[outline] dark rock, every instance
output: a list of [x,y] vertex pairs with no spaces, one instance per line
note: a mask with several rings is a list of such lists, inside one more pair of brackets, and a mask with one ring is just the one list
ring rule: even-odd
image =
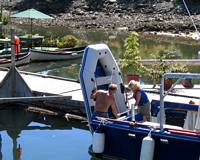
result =
[[[13,0],[11,5],[7,5],[8,10],[16,10],[21,11],[30,8],[34,8],[43,12],[47,14],[52,15],[56,20],[52,21],[51,25],[58,25],[62,26],[67,25],[68,27],[81,28],[83,27],[88,28],[109,28],[111,29],[121,27],[125,27],[130,30],[141,31],[182,31],[194,31],[194,27],[193,27],[190,19],[184,5],[182,1],[172,0],[115,0],[117,1],[109,0],[34,0],[34,4],[31,0],[19,0],[15,1]],[[200,1],[196,0],[192,0],[194,1],[189,1],[187,5],[190,10],[195,22],[200,23]],[[42,21],[43,25],[50,25],[46,21]],[[19,22],[18,20],[15,20],[15,24]]]

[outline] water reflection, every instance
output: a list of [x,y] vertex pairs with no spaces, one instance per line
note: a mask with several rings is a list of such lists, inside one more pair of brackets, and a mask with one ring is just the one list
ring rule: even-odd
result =
[[[0,114],[0,129],[1,131],[6,130],[7,132],[7,133],[12,140],[13,148],[13,159],[16,160],[20,160],[21,158],[22,149],[20,146],[20,144],[17,144],[17,140],[21,132],[27,125],[31,123],[32,119],[35,116],[32,114],[27,114],[24,110],[12,109],[1,109]],[[14,106],[8,106],[11,107],[16,107]]]
[[[112,30],[99,30],[101,29],[95,30],[81,29],[68,28],[65,26],[52,26],[47,28],[42,26],[34,26],[33,29],[33,34],[37,34],[42,35],[46,37],[59,37],[67,35],[73,35],[79,39],[86,41],[89,44],[100,43],[104,43],[108,45],[116,58],[118,58],[119,54],[124,52],[123,51],[124,41],[128,35],[130,33],[126,31]],[[183,37],[177,37],[161,36],[145,33],[140,33],[140,53],[142,58],[151,58],[151,56],[150,55],[160,51],[174,51],[179,54],[177,55],[181,58],[186,58],[191,59],[198,58],[198,54],[197,54],[200,49],[200,42],[196,40],[188,39],[187,39]],[[8,26],[4,27],[4,32],[10,35],[10,29],[8,28],[14,27],[17,35],[23,35],[29,32],[30,30],[30,26],[28,25],[22,24],[24,25]]]
[[78,79],[78,73],[81,61],[81,59],[77,59],[77,60],[64,61],[48,62],[35,63],[31,63],[27,65],[19,67],[19,70],[31,72],[37,73],[45,75],[50,75],[62,77],[76,79]]
[[70,66],[74,64],[79,64],[81,63],[81,59],[76,59],[74,60],[58,61],[45,62],[31,63],[30,64],[18,67],[21,70],[32,72],[36,72],[49,71],[59,68],[66,67]]
[[[72,148],[77,144],[70,143],[72,144],[62,143],[69,139],[73,139],[71,135],[78,134],[76,133],[71,133],[67,136],[66,130],[74,130],[74,128],[78,128],[78,133],[86,134],[84,133],[84,129],[89,136],[88,128],[85,123],[83,124],[79,122],[75,121],[71,121],[69,122],[65,119],[61,117],[43,115],[27,111],[27,108],[20,109],[16,109],[16,106],[9,106],[9,108],[4,108],[0,110],[0,159],[10,159],[10,154],[9,150],[12,150],[12,154],[13,160],[29,159],[41,159],[41,157],[34,155],[36,149],[39,155],[44,155],[48,159],[54,158],[50,155],[53,153],[56,154],[56,152],[60,153],[59,157],[61,158],[66,157],[64,153],[63,149],[71,146]],[[84,155],[88,160],[89,155],[85,151]],[[64,148],[55,148],[59,145]],[[71,157],[77,153],[71,153]],[[12,139],[10,143],[9,142],[8,138]],[[41,148],[38,151],[38,146]],[[76,159],[81,159],[80,157]],[[10,148],[12,145],[12,149]],[[82,136],[79,137],[83,138]]]

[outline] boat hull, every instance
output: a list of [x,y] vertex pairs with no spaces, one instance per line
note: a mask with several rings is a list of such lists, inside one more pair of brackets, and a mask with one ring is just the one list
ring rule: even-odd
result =
[[[15,61],[15,65],[18,66],[20,66],[25,65],[30,63],[30,60],[31,56],[29,52],[25,52],[27,53],[21,53],[18,55],[16,55]],[[11,55],[1,55],[0,58],[0,67],[10,67],[11,65]]]
[[[102,122],[97,123],[91,123],[94,130],[100,126],[102,130],[106,135],[105,142],[105,148],[103,154],[104,156],[113,157],[117,157],[118,159],[135,160],[139,160],[140,158],[141,147],[143,138],[147,136],[151,129],[147,127],[142,126],[134,127],[128,125],[116,124],[105,124],[102,126]],[[152,131],[152,137],[155,141],[154,156],[153,160],[190,160],[188,159],[195,160],[199,160],[200,150],[199,152],[200,144],[200,134],[199,137],[186,134],[179,134],[170,132],[166,128],[166,132],[158,132],[158,130]]]
[[82,48],[81,46],[80,50],[76,49],[72,50],[73,49],[64,49],[52,51],[48,51],[32,49],[30,50],[31,54],[31,61],[53,61],[64,60],[77,59],[82,57],[84,50],[83,46]]

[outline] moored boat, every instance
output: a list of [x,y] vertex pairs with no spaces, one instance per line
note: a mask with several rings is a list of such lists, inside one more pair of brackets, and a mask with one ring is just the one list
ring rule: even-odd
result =
[[11,40],[7,38],[3,38],[5,39],[0,39],[0,55],[9,54],[11,53]]
[[[159,101],[160,107],[160,114],[158,114],[160,120],[159,123],[149,122],[137,122],[137,114],[133,116],[126,104],[126,96],[124,91],[123,82],[121,77],[121,73],[113,56],[109,48],[104,44],[98,44],[96,45],[89,45],[85,50],[79,75],[80,79],[88,121],[93,140],[92,142],[91,153],[96,154],[100,154],[104,157],[108,157],[112,159],[141,160],[175,160],[179,159],[184,160],[200,160],[200,133],[193,130],[187,130],[180,126],[164,124],[164,110],[166,103],[164,103],[165,92],[164,91],[163,79],[162,82]],[[106,89],[110,83],[116,83],[118,88],[115,95],[115,99],[118,110],[122,116],[116,119],[111,118],[96,117],[96,119],[92,118],[95,102],[90,97],[93,89],[97,87],[99,89]],[[200,79],[200,74],[177,74],[167,74],[162,77],[164,78],[196,78]],[[200,120],[200,108],[198,113],[198,105],[189,105],[185,104],[192,112],[197,112]],[[176,105],[179,103],[175,103],[172,105]]]
[[67,48],[52,50],[42,50],[34,49],[30,49],[31,57],[31,61],[50,61],[65,60],[81,58],[83,54],[85,47],[78,47],[76,48]]
[[[11,54],[11,39],[5,38],[4,39],[0,39],[0,56],[9,55]],[[22,52],[26,52],[30,49],[27,48],[24,48],[23,46],[23,49],[20,45],[20,51]]]
[[[30,54],[29,52],[23,52],[25,53],[20,53],[16,55],[15,56],[15,65],[18,66],[24,65],[30,63],[30,57],[31,59]],[[0,66],[3,67],[10,67],[11,65],[11,56],[10,54],[8,55],[1,55],[0,58]]]

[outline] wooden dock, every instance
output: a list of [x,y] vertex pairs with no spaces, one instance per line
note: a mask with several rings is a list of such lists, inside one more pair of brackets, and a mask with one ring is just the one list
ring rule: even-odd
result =
[[[162,59],[162,62],[169,62],[182,64],[187,65],[200,65],[200,59]],[[159,59],[142,59],[140,62],[145,65],[157,64],[161,62],[161,60]]]
[[[35,102],[32,104],[37,104],[37,106],[43,107],[47,107],[51,108],[58,109],[65,111],[68,113],[85,114],[84,102],[80,84],[78,81],[66,78],[59,77],[39,74],[29,72],[19,71],[24,80],[34,94],[35,96],[31,102]],[[184,89],[184,87],[180,85],[179,85],[175,89],[181,88],[181,91],[177,92],[173,97],[174,97],[173,101],[177,101],[177,96],[178,96],[182,95],[181,102],[183,102],[187,103],[191,100],[194,100],[194,102],[199,103],[200,96],[198,96],[200,88],[200,85],[195,85],[194,88],[190,89]],[[143,88],[147,90],[147,92],[149,92],[152,94],[148,94],[150,99],[155,99],[159,98],[159,86],[153,89],[152,86],[154,85],[143,85]],[[26,102],[27,99],[30,99],[30,97],[6,97],[4,98],[0,98],[0,102],[2,102],[6,101],[12,103],[12,102],[17,103],[21,101]],[[4,69],[3,71],[0,67],[0,81],[2,81],[6,75],[8,71],[8,70]],[[52,100],[50,100],[46,101],[45,97],[51,99],[52,97]],[[197,95],[191,97],[187,95]],[[63,98],[59,96],[67,97]]]
[[[43,106],[49,106],[53,108],[64,110],[68,112],[70,112],[76,110],[76,111],[84,114],[85,113],[82,93],[80,85],[78,81],[66,78],[51,76],[38,74],[34,73],[19,71],[24,80],[34,94],[37,96],[30,101],[35,103],[34,104],[38,101],[38,105]],[[7,101],[12,102],[20,102],[21,100],[26,101],[26,99],[31,99],[28,97],[11,97],[13,98],[7,97],[9,98],[0,98],[1,102]],[[7,73],[6,69],[1,69],[0,72],[0,81],[2,81],[6,75]],[[45,100],[46,95],[47,97],[52,98],[52,102],[51,100],[47,102]],[[67,98],[63,98],[59,96],[64,96]],[[38,98],[36,97],[39,96]],[[56,101],[54,100],[57,99]]]

